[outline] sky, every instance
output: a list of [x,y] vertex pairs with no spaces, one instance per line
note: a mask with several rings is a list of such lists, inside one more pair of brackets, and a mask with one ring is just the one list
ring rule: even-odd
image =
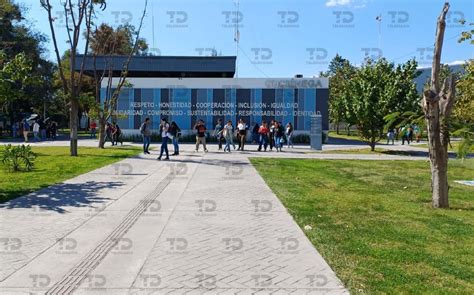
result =
[[[326,70],[331,59],[338,53],[356,65],[360,65],[366,56],[375,58],[384,57],[395,63],[403,63],[412,58],[416,59],[421,67],[429,67],[431,63],[437,16],[438,18],[445,0],[230,0],[149,0],[146,17],[141,34],[147,41],[155,55],[178,56],[210,55],[214,52],[224,56],[237,55],[237,77],[276,77],[283,78],[301,74],[306,77],[312,77]],[[469,29],[467,24],[474,21],[474,0],[450,0],[451,7],[448,16],[442,58],[442,63],[456,63],[474,58],[473,46],[467,43],[457,43],[460,33]],[[114,26],[127,23],[138,26],[146,0],[109,0],[106,9],[98,14],[97,24],[104,22]],[[46,13],[39,5],[40,0],[15,0],[27,9],[26,17],[33,30],[51,35]],[[51,0],[56,17],[55,28],[61,51],[68,48],[64,17],[58,0]],[[54,45],[50,42],[44,46],[48,49],[45,57],[54,61]],[[239,33],[239,43],[235,42],[237,26]],[[458,23],[459,18],[468,22],[464,25]]]

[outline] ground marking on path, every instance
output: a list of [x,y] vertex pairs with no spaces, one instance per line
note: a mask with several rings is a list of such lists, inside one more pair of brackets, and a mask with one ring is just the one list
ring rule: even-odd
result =
[[95,248],[90,252],[58,282],[48,290],[47,294],[61,294],[73,292],[88,275],[92,271],[93,271],[117,243],[135,223],[138,219],[147,209],[161,193],[171,182],[177,174],[172,171],[161,181],[158,184],[153,191],[134,208],[129,212],[123,220],[112,232],[109,236],[105,239]]
[[469,186],[474,186],[474,180],[467,180],[463,181],[454,181],[457,183]]

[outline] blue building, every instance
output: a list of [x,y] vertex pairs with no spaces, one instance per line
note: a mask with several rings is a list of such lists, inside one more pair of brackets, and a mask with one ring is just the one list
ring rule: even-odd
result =
[[[125,133],[137,132],[145,117],[151,118],[153,128],[158,128],[161,118],[165,117],[170,121],[176,121],[182,130],[190,131],[197,120],[202,119],[210,130],[215,125],[218,119],[235,122],[241,117],[250,127],[263,121],[277,120],[285,124],[292,122],[296,133],[309,133],[311,125],[311,116],[320,113],[323,119],[323,130],[329,130],[328,103],[329,94],[327,78],[233,78],[235,71],[235,57],[144,57],[138,56],[131,59],[127,81],[130,87],[123,88],[118,99],[116,112],[118,123]],[[96,57],[95,68],[99,71],[113,68],[112,88],[116,87],[125,57]],[[91,58],[86,58],[85,65],[86,73],[93,76],[93,66]],[[107,86],[109,81],[106,77],[102,82],[101,96],[102,102],[107,95]]]

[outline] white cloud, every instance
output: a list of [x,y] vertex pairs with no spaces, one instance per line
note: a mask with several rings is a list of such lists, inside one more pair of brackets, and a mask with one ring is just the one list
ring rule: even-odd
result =
[[348,5],[353,1],[351,0],[329,0],[326,2],[326,6],[329,7],[341,6]]
[[327,0],[326,4],[324,4],[328,7],[345,6],[350,6],[354,8],[362,8],[366,6],[367,2],[367,0]]

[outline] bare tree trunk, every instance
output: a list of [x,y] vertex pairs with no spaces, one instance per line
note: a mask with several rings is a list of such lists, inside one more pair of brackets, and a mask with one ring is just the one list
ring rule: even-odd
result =
[[105,148],[105,125],[106,121],[103,116],[102,114],[99,119],[99,145],[98,147],[102,149]]
[[423,108],[426,119],[428,135],[431,172],[432,176],[431,182],[432,190],[432,206],[435,208],[449,208],[449,200],[448,196],[449,192],[448,179],[448,155],[449,133],[449,120],[455,98],[455,82],[453,77],[451,76],[444,81],[442,88],[440,87],[439,78],[440,70],[441,66],[440,62],[445,28],[446,24],[445,20],[449,7],[449,3],[445,3],[442,12],[438,19],[434,53],[430,89],[425,90],[423,94]]
[[78,115],[79,105],[76,99],[71,101],[70,116],[70,155],[73,156],[78,156]]

